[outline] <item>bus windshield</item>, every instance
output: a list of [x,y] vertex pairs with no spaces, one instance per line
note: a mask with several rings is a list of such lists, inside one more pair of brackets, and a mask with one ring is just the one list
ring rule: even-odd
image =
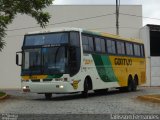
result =
[[43,72],[45,74],[51,74],[66,73],[66,67],[65,67],[67,64],[67,58],[65,56],[65,46],[58,46],[56,47],[43,48],[33,49],[27,49],[24,51],[23,58],[23,72],[27,74],[39,74]]
[[67,67],[65,67],[67,64],[67,58],[65,56],[65,47],[61,46],[59,47],[47,48],[43,48],[42,51],[43,55],[43,59],[44,73],[64,73],[66,72],[65,68]]
[[22,49],[22,75],[27,75],[46,74],[44,75],[51,74],[71,74],[75,73],[79,70],[80,66],[80,40],[79,33],[77,32],[72,31],[70,32],[58,32],[52,33],[34,34],[26,35],[24,39],[24,41]]
[[68,43],[68,33],[66,32],[62,32],[58,33],[52,33],[46,34],[28,35],[25,36],[24,46],[32,46],[43,45],[58,44]]
[[24,60],[23,58],[23,69],[26,70],[30,69],[35,70],[37,70],[41,68],[41,50],[39,49],[28,49],[30,50],[25,50],[23,56]]

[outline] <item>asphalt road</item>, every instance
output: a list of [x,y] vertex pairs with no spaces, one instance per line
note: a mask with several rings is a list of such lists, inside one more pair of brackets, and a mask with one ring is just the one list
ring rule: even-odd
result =
[[92,92],[90,93],[88,98],[81,98],[80,94],[74,94],[66,95],[62,94],[58,95],[54,94],[51,100],[45,100],[44,95],[29,93],[23,93],[19,90],[4,90],[11,96],[7,99],[3,100],[0,101],[0,113],[4,113],[23,114],[41,114],[39,115],[48,114],[115,114],[120,113],[139,114],[143,113],[144,114],[159,114],[160,112],[160,104],[156,103],[146,102],[137,100],[136,97],[141,95],[154,94],[160,94],[160,88],[149,88],[141,87],[135,92],[129,92],[131,93],[123,92],[124,93],[117,91],[119,90],[111,90],[105,95],[97,95]]

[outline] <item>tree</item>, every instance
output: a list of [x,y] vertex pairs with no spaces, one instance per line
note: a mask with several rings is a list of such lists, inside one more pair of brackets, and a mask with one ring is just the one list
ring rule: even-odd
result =
[[13,19],[15,18],[16,14],[20,13],[21,14],[26,14],[36,19],[37,23],[40,24],[41,27],[45,27],[45,25],[49,22],[50,16],[48,12],[43,12],[43,9],[50,5],[51,5],[53,0],[0,0],[0,50],[1,52],[6,43],[5,44],[4,37],[6,36],[6,32],[7,26],[8,24],[12,23]]

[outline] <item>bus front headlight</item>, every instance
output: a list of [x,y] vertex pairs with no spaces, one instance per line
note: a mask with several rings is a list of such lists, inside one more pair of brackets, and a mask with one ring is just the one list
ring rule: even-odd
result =
[[59,88],[62,88],[63,90],[64,86],[62,85],[61,84]]

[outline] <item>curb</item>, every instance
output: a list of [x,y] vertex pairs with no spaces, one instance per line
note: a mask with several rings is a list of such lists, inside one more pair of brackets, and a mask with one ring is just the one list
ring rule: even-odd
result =
[[[152,102],[156,103],[160,103],[160,97],[156,97],[156,95],[146,95],[142,96],[138,96],[137,98],[140,100]],[[160,96],[160,95],[159,94],[159,96]]]
[[4,96],[0,97],[0,100],[4,99],[9,96],[6,94]]

